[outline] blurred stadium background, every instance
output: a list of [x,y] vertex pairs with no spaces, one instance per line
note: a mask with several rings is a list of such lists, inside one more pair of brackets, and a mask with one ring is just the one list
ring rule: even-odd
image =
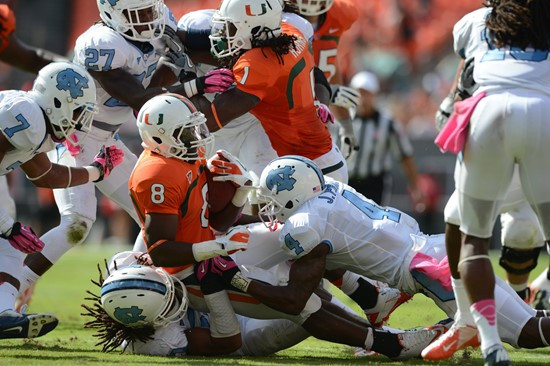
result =
[[[447,199],[454,187],[452,176],[454,165],[454,155],[441,155],[433,143],[436,132],[434,126],[434,114],[441,100],[447,95],[459,60],[452,51],[452,26],[466,13],[483,5],[481,0],[355,0],[360,16],[359,20],[342,39],[338,55],[344,80],[348,81],[355,72],[368,69],[379,77],[381,84],[380,102],[405,126],[415,149],[415,159],[419,172],[432,178],[437,184],[430,187],[434,208],[421,215],[414,213],[406,189],[405,179],[398,163],[394,165],[392,194],[389,204],[415,216],[426,233],[442,232],[444,227],[442,212]],[[15,11],[17,22],[17,35],[29,44],[70,56],[76,37],[99,18],[96,2],[91,0],[16,0],[10,2]],[[20,220],[27,222],[38,232],[43,233],[58,221],[58,213],[50,191],[34,189],[19,170],[10,175],[12,194],[16,201]],[[98,220],[87,242],[132,244],[138,229],[123,211],[119,210],[105,198],[101,198]],[[34,76],[13,69],[0,63],[0,86],[4,89],[28,89]],[[219,0],[164,0],[178,18],[189,11],[204,8],[216,8]],[[135,126],[126,125],[121,132],[122,137],[138,155],[141,149]],[[498,227],[495,231],[498,241]]]

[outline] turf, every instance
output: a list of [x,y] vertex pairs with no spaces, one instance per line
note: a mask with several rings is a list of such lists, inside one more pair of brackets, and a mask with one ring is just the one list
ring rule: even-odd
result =
[[[63,257],[39,282],[28,312],[54,312],[59,316],[60,323],[56,330],[45,336],[34,340],[0,340],[0,365],[93,365],[97,364],[118,365],[166,365],[170,364],[223,365],[325,365],[376,364],[391,365],[404,364],[400,362],[393,362],[383,357],[355,358],[350,347],[332,344],[310,338],[296,346],[270,357],[227,357],[207,358],[197,357],[181,359],[124,355],[116,353],[104,354],[96,347],[92,332],[83,328],[84,318],[80,316],[81,308],[86,289],[94,289],[89,279],[97,277],[96,264],[114,253],[118,248],[90,247],[74,249]],[[429,300],[418,294],[412,301],[398,309],[389,321],[391,326],[405,328],[434,323],[446,316]],[[541,365],[550,364],[550,354],[547,349],[531,350],[513,350],[509,348],[514,365]],[[427,363],[420,360],[408,360],[405,365],[481,365],[482,361],[478,350],[461,352],[449,361],[437,363]],[[532,278],[541,271],[548,262],[548,258],[541,258]]]

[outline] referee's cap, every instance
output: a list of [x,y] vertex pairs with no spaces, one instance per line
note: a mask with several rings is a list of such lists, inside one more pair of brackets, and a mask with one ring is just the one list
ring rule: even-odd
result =
[[361,71],[353,76],[350,83],[350,87],[357,89],[362,89],[369,92],[376,94],[378,93],[380,88],[378,79],[375,74],[367,71]]

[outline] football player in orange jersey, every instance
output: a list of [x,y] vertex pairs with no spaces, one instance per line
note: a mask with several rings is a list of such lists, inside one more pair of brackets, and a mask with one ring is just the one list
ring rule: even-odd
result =
[[340,125],[340,147],[345,158],[349,158],[356,145],[349,109],[357,107],[359,100],[359,93],[355,89],[341,85],[343,81],[338,69],[337,60],[339,39],[353,24],[359,17],[355,6],[351,0],[291,0],[298,8],[299,14],[309,21],[314,29],[313,48],[316,65],[323,71],[327,79],[332,84],[332,94],[331,99],[332,109]]
[[315,161],[325,174],[347,183],[347,167],[344,158],[332,140],[330,134],[321,117],[326,110],[315,106],[314,77],[314,60],[307,40],[299,30],[287,23],[282,23],[282,2],[278,0],[259,1],[252,4],[244,4],[236,0],[223,1],[220,8],[212,18],[213,26],[211,38],[212,52],[219,61],[232,67],[237,84],[235,88],[218,95],[211,104],[201,106],[201,111],[207,115],[209,131],[216,131],[232,120],[249,111],[256,116],[260,121],[278,155],[293,154],[307,157]]

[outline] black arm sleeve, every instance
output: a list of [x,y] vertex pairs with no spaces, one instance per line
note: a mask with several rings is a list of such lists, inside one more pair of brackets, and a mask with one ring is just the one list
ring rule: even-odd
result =
[[322,70],[317,67],[314,67],[314,74],[315,84],[321,84],[326,87],[329,93],[331,99],[332,97],[332,92],[331,87]]
[[210,43],[209,36],[211,33],[211,29],[189,29],[185,31],[185,35],[186,34],[184,43],[185,47],[191,50],[200,51],[209,51],[211,46]]

